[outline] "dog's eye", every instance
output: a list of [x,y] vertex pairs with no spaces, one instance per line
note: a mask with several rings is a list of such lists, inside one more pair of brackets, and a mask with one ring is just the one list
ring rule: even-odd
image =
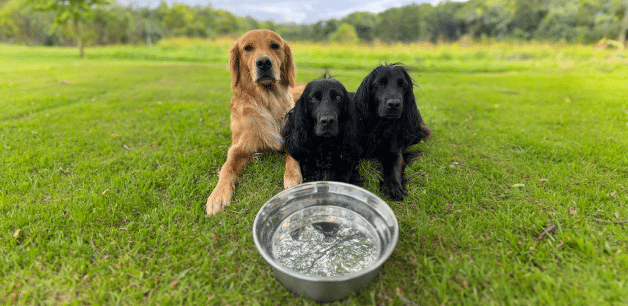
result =
[[310,102],[316,102],[316,98],[315,97],[311,97],[310,100]]
[[339,101],[343,100],[342,99],[342,97],[340,96],[336,96],[336,100]]
[[279,45],[275,43],[272,43],[270,46],[270,48],[275,50],[278,49],[279,49]]
[[253,50],[253,47],[250,45],[246,45],[244,48],[245,51],[249,52]]

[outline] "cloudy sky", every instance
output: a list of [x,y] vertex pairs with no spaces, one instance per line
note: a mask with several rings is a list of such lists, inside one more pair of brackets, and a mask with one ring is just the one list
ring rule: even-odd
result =
[[[414,3],[426,3],[437,4],[440,0],[327,0],[312,0],[304,1],[282,0],[210,0],[165,0],[168,4],[177,3],[184,3],[191,6],[199,5],[204,6],[210,5],[213,9],[222,9],[242,17],[247,16],[251,16],[260,21],[272,20],[277,23],[293,22],[300,23],[312,23],[322,20],[344,17],[356,11],[366,11],[377,13],[393,7],[397,7]],[[141,7],[156,7],[160,1],[142,0],[118,0],[118,2],[125,6],[130,4]]]

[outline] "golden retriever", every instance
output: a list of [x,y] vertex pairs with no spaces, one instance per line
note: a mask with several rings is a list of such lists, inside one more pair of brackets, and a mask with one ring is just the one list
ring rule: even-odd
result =
[[[252,30],[241,36],[230,49],[230,67],[232,78],[232,89],[235,93],[231,100],[230,107],[232,142],[227,154],[227,159],[220,171],[217,185],[207,200],[206,211],[208,215],[215,215],[231,203],[236,182],[244,167],[256,153],[270,151],[284,151],[284,142],[281,132],[285,121],[286,113],[293,107],[294,103],[304,88],[304,84],[295,85],[295,67],[291,47],[277,34],[269,30]],[[286,166],[284,176],[284,189],[301,183],[302,179],[299,164],[288,155],[286,159]],[[292,95],[298,95],[295,99]]]

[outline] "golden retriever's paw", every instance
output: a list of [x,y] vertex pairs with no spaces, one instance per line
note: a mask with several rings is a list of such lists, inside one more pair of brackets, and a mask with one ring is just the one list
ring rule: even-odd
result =
[[223,210],[223,209],[231,204],[231,194],[227,192],[219,192],[219,190],[214,190],[208,199],[206,206],[206,212],[207,216],[212,216],[217,214]]
[[300,175],[298,176],[284,176],[284,189],[287,189],[300,184],[304,181]]

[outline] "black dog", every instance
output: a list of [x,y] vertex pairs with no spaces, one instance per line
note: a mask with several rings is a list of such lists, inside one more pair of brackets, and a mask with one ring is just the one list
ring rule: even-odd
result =
[[304,181],[314,181],[323,179],[325,171],[329,180],[353,183],[357,176],[356,164],[361,153],[357,140],[356,125],[350,110],[350,99],[345,88],[339,81],[326,77],[309,82],[294,107],[287,115],[287,121],[283,131],[286,149],[293,158],[299,162]]
[[411,146],[430,136],[430,130],[424,123],[417,107],[413,91],[414,83],[405,68],[399,64],[390,64],[377,67],[368,75],[364,79],[353,97],[353,106],[356,117],[358,117],[356,130],[360,131],[359,140],[364,151],[361,158],[376,159],[381,163],[383,170],[383,181],[379,182],[382,193],[393,200],[402,200],[407,194],[405,185],[406,181],[404,171],[407,164],[419,156],[420,151],[405,151]]

